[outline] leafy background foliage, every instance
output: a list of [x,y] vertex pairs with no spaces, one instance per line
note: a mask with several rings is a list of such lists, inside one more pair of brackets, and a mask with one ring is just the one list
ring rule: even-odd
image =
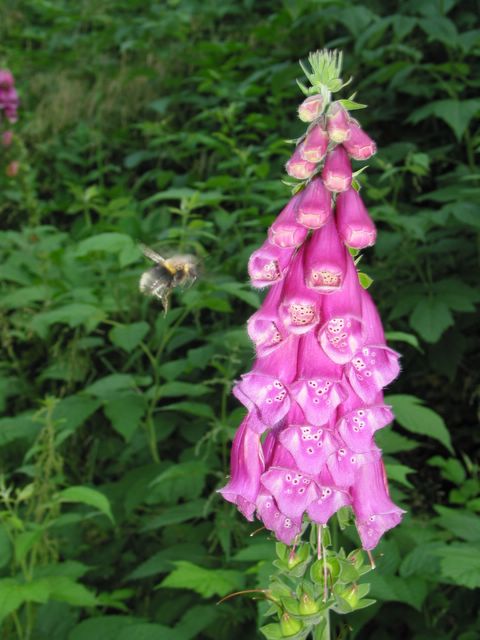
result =
[[[319,47],[341,47],[345,53],[345,77],[352,74],[359,100],[370,105],[359,117],[380,148],[362,179],[365,198],[380,230],[378,245],[362,257],[393,346],[403,352],[403,375],[389,390],[397,421],[377,436],[386,458],[394,496],[408,511],[404,524],[386,536],[375,554],[379,568],[369,578],[376,604],[335,624],[341,638],[471,640],[480,637],[474,589],[479,587],[480,506],[475,415],[479,392],[478,338],[475,334],[479,181],[475,163],[479,145],[479,3],[442,0],[355,3],[348,0],[224,0],[173,0],[147,3],[136,0],[13,0],[0,8],[0,62],[15,73],[23,104],[13,149],[22,162],[18,178],[0,177],[0,329],[2,337],[0,447],[1,472],[0,599],[1,637],[40,640],[126,639],[167,640],[254,638],[258,614],[256,604],[245,596],[214,606],[218,597],[243,588],[267,584],[275,547],[264,531],[251,538],[252,527],[214,494],[228,472],[228,447],[243,412],[229,395],[232,381],[251,366],[252,352],[243,324],[260,302],[246,278],[246,261],[289,194],[279,178],[291,148],[282,141],[297,136],[301,127],[296,120],[298,60]],[[137,241],[198,253],[205,260],[204,276],[197,286],[175,296],[173,309],[165,317],[157,304],[139,296],[136,283],[145,266]],[[347,549],[358,543],[350,527],[338,535]]]

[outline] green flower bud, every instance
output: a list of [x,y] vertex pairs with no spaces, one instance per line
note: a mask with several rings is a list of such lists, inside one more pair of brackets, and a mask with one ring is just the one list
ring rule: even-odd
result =
[[306,593],[303,593],[300,598],[299,607],[299,613],[302,615],[312,615],[316,613],[321,609],[317,602]]
[[286,612],[281,616],[280,623],[281,631],[285,637],[297,635],[296,634],[301,631],[304,625],[301,621],[291,616]]

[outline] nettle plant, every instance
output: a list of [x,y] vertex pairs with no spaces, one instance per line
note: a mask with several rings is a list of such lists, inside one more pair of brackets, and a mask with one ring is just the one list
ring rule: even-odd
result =
[[[399,524],[403,511],[391,501],[380,450],[375,443],[373,434],[393,421],[392,408],[384,404],[382,389],[399,374],[399,355],[386,345],[382,324],[371,295],[365,290],[371,279],[357,271],[360,251],[374,244],[377,231],[362,201],[357,177],[365,167],[352,173],[351,160],[365,161],[375,153],[377,147],[348,111],[365,107],[353,99],[332,100],[332,95],[347,85],[341,80],[342,53],[321,51],[309,55],[310,70],[301,65],[312,87],[298,83],[307,96],[298,109],[299,118],[309,125],[285,168],[292,179],[293,196],[268,231],[268,239],[250,258],[249,273],[254,288],[271,287],[261,308],[248,320],[248,333],[256,348],[256,364],[234,387],[234,394],[249,410],[234,438],[229,483],[219,492],[236,506],[249,521],[257,517],[276,536],[279,574],[272,577],[270,587],[262,592],[279,620],[260,629],[268,639],[330,638],[329,610],[344,614],[366,607],[374,601],[365,597],[370,587],[358,580],[375,566],[371,552],[385,531]],[[335,514],[342,529],[353,515],[363,549],[350,552],[334,549],[328,525]]]

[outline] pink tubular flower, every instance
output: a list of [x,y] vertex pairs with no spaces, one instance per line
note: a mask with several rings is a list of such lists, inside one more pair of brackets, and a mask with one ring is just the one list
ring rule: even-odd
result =
[[360,195],[353,187],[348,190],[338,194],[336,204],[336,213],[337,227],[340,235],[347,246],[357,249],[362,249],[374,244],[376,240],[376,228],[368,213],[364,205]]
[[307,229],[296,220],[296,213],[301,194],[297,194],[291,198],[290,202],[285,207],[271,226],[268,232],[268,237],[270,242],[278,247],[285,248],[296,247],[302,244],[308,233]]
[[256,347],[256,352],[258,356],[266,355],[272,350],[276,348],[288,335],[278,317],[278,310],[282,298],[283,284],[281,283],[272,287],[267,295],[261,308],[249,318],[247,325],[247,329],[249,336]]
[[342,106],[339,102],[334,102],[330,107],[327,118],[327,127],[328,135],[331,141],[337,143],[342,143],[348,139],[351,133],[350,122],[347,111]]
[[304,122],[311,122],[321,115],[323,108],[324,101],[321,94],[317,94],[308,97],[302,102],[298,109],[298,115],[300,119]]
[[331,194],[325,187],[320,177],[315,177],[308,185],[302,193],[297,209],[296,216],[297,221],[308,228],[317,229],[323,226],[332,214]]
[[361,128],[355,121],[350,121],[350,134],[348,138],[343,141],[343,146],[351,157],[357,160],[366,160],[376,153],[376,144]]
[[2,144],[4,147],[8,147],[12,144],[13,138],[13,132],[10,130],[8,130],[3,132],[2,137]]
[[342,288],[346,267],[346,256],[345,249],[340,240],[332,215],[325,225],[319,230],[313,233],[307,244],[304,265],[306,286],[320,293],[332,293]]
[[296,381],[290,384],[290,393],[301,408],[308,424],[321,426],[326,425],[334,416],[334,412],[339,405],[347,396],[344,384],[341,382],[342,374],[342,367],[331,361],[320,346],[313,332],[309,332],[301,339],[298,356],[298,373]]
[[329,140],[328,134],[321,124],[317,124],[309,131],[301,147],[301,154],[303,159],[312,163],[318,163],[323,159],[327,151]]
[[370,549],[374,548],[385,531],[399,524],[404,511],[396,506],[391,500],[389,496],[384,465],[381,459],[377,459],[360,467],[354,487],[352,487],[353,507],[357,522],[357,526],[364,549]]
[[347,259],[347,272],[344,284],[341,290],[325,298],[322,309],[322,315],[324,324],[319,331],[318,338],[323,349],[330,359],[337,364],[344,364],[350,361],[363,343],[361,300],[360,286],[356,270],[352,260]]
[[218,490],[227,501],[234,503],[248,520],[252,520],[260,484],[260,477],[264,470],[264,460],[259,434],[249,428],[250,416],[246,416],[236,433],[233,443],[231,457],[231,474],[230,479],[226,486]]
[[316,170],[317,164],[304,159],[302,156],[303,148],[303,144],[300,144],[295,150],[293,154],[286,164],[286,172],[292,177],[302,180],[310,178]]
[[267,240],[260,248],[251,254],[248,265],[248,272],[251,279],[252,286],[260,289],[278,282],[282,280],[286,269],[292,257],[295,248],[294,246],[283,248],[276,245]]
[[14,81],[13,74],[8,70],[4,69],[0,69],[0,89],[7,90],[13,87],[14,85]]
[[[232,447],[231,476],[220,493],[250,520],[256,517],[284,544],[297,543],[311,523],[323,525],[342,507],[352,506],[361,543],[366,550],[375,547],[384,532],[400,523],[403,511],[390,500],[380,449],[375,445],[375,432],[393,421],[392,409],[384,403],[383,390],[399,374],[399,354],[387,346],[381,320],[370,294],[361,287],[355,263],[348,248],[362,249],[375,243],[376,229],[357,191],[352,186],[352,172],[349,156],[363,160],[375,152],[375,145],[338,102],[328,107],[319,94],[306,99],[299,108],[300,119],[314,123],[286,166],[289,174],[307,182],[304,189],[292,197],[268,231],[268,240],[250,256],[248,268],[253,287],[270,287],[261,307],[250,317],[246,328],[255,348],[256,359],[250,372],[242,375],[232,391],[248,412],[237,432]],[[324,160],[321,175],[312,176]]]
[[321,300],[319,296],[306,286],[305,282],[303,261],[304,251],[303,245],[292,261],[291,269],[283,290],[282,302],[279,308],[279,315],[285,327],[290,333],[297,334],[302,334],[307,332],[319,322],[320,318],[320,306]]
[[20,167],[20,163],[17,161],[11,161],[7,166],[5,170],[5,172],[6,176],[11,178],[16,177],[19,171]]
[[341,145],[337,145],[327,156],[322,173],[322,178],[327,189],[334,192],[341,192],[349,189],[352,181],[352,171],[348,155]]

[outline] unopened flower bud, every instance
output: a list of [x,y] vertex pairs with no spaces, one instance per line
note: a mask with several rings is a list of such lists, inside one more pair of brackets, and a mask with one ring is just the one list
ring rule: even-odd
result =
[[11,178],[15,177],[18,173],[19,172],[20,164],[18,161],[11,161],[7,166],[5,172],[6,176]]
[[331,140],[336,143],[342,143],[350,137],[350,123],[347,111],[342,106],[339,102],[335,102],[330,107],[327,119],[327,128],[328,134]]
[[300,246],[306,238],[308,231],[305,227],[296,220],[296,213],[301,194],[296,194],[290,201],[271,226],[268,232],[268,236],[270,243],[282,248],[286,248]]
[[337,145],[327,156],[322,173],[322,177],[325,185],[330,191],[341,192],[348,190],[350,188],[352,180],[352,172],[350,162],[347,153],[341,145]]
[[299,613],[302,615],[312,615],[319,612],[320,608],[319,604],[314,600],[307,594],[303,593],[300,598],[299,607]]
[[320,177],[316,177],[311,181],[303,192],[297,210],[296,217],[297,221],[308,228],[315,229],[322,227],[327,221],[332,213],[331,194],[325,187]]
[[376,228],[368,213],[364,205],[360,195],[352,186],[349,190],[338,194],[336,205],[336,212],[337,226],[340,236],[347,246],[357,249],[362,249],[374,245],[376,238]]
[[376,144],[361,128],[356,122],[350,122],[350,135],[343,143],[343,145],[350,156],[357,160],[366,160],[376,153]]
[[354,609],[358,603],[359,599],[358,590],[358,585],[354,584],[342,590],[338,594],[341,598],[347,601],[350,606]]
[[294,636],[303,629],[303,623],[299,620],[291,616],[286,612],[281,616],[280,625],[282,633],[284,637]]
[[7,90],[13,87],[14,83],[14,81],[13,74],[8,70],[4,69],[0,69],[0,88],[3,89]]
[[321,115],[323,108],[324,101],[321,94],[317,94],[307,97],[298,108],[298,114],[300,119],[304,122],[311,122]]
[[320,123],[311,129],[307,135],[305,140],[301,146],[301,154],[303,159],[309,162],[316,163],[320,162],[324,157],[327,151],[329,139],[329,136]]
[[317,165],[304,159],[302,156],[303,145],[301,144],[296,149],[292,156],[286,164],[286,172],[292,177],[302,180],[310,178],[313,174]]
[[10,130],[8,130],[2,133],[2,145],[5,147],[9,147],[11,144],[13,140],[13,132]]

